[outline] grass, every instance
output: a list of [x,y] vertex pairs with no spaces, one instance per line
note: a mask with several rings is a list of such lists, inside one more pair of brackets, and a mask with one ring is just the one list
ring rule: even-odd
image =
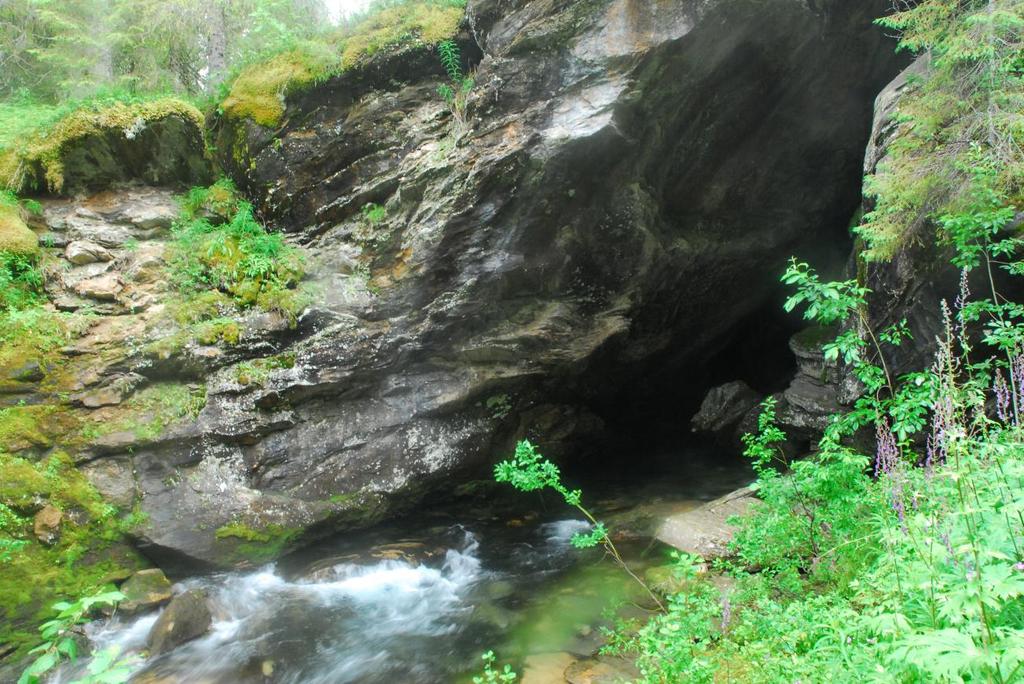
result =
[[284,113],[286,97],[315,83],[350,69],[381,51],[397,46],[434,45],[456,34],[466,4],[460,0],[411,0],[404,2],[379,2],[369,11],[351,20],[337,31],[314,42],[305,42],[242,69],[227,87],[227,93],[219,108],[230,119],[249,119],[262,126],[271,127],[278,125]]

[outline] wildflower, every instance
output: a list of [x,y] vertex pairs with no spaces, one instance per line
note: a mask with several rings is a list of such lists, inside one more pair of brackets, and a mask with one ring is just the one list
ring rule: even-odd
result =
[[890,490],[891,505],[896,512],[904,532],[907,532],[905,525],[905,506],[903,500],[903,476],[899,471],[900,451],[890,427],[882,420],[877,426],[876,434],[877,442],[875,469],[875,478],[887,477],[891,485]]
[[1001,371],[997,369],[993,384],[993,388],[996,400],[996,409],[999,419],[1004,423],[1008,423],[1011,416],[1010,411],[1010,390],[1006,383]]
[[1024,561],[1020,561],[1020,562],[1015,563],[1013,567],[1015,571],[1022,572],[1024,572]]

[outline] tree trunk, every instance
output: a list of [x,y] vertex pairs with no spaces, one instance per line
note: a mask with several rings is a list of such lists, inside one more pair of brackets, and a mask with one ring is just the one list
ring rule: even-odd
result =
[[207,74],[205,84],[208,91],[215,87],[226,76],[227,68],[227,10],[223,0],[218,0],[209,3],[207,7],[207,21],[209,29],[207,48]]

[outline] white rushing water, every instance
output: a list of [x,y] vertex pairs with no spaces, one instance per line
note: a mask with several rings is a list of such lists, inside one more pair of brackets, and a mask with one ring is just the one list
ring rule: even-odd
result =
[[[392,559],[366,564],[345,562],[322,568],[306,579],[286,580],[273,565],[248,573],[231,573],[183,582],[177,589],[201,588],[208,593],[214,620],[209,633],[162,656],[140,664],[140,670],[155,679],[203,684],[270,681],[291,684],[331,684],[412,681],[425,683],[451,681],[453,673],[462,671],[485,647],[494,633],[475,621],[487,583],[508,573],[484,570],[479,554],[480,544],[474,535],[466,531],[462,545],[447,550],[442,562],[432,565]],[[125,654],[142,652],[159,612],[133,619],[114,618],[89,630],[95,649],[116,646]],[[566,557],[571,535],[589,528],[582,521],[566,520],[540,526],[536,545],[530,545],[531,567],[540,561]],[[78,673],[64,672],[63,681],[72,681]]]

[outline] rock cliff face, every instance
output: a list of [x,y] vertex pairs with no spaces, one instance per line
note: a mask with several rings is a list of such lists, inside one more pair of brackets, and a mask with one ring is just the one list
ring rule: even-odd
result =
[[[430,51],[413,49],[379,57],[371,68],[341,76],[288,102],[284,124],[276,132],[237,122],[221,129],[223,160],[269,218],[314,253],[322,295],[291,346],[296,364],[255,388],[214,381],[198,423],[203,446],[187,459],[203,484],[158,486],[155,476],[144,486],[143,509],[154,513],[196,499],[195,514],[213,528],[239,518],[256,527],[346,523],[346,509],[361,523],[404,505],[460,469],[487,463],[514,438],[530,431],[553,449],[599,431],[602,419],[589,408],[661,362],[681,369],[702,363],[745,316],[764,305],[786,256],[816,253],[842,233],[858,198],[858,182],[873,96],[894,71],[892,47],[871,24],[883,3],[744,1],[689,3],[610,0],[571,2],[471,1],[462,51],[477,69],[465,127],[457,125],[436,93],[442,72]],[[183,524],[164,520],[147,534],[148,542],[212,561],[220,560],[217,543],[197,543],[192,515]],[[385,207],[385,218],[371,222],[362,211],[369,202]]]
[[[748,316],[768,304],[787,256],[813,257],[844,246],[847,222],[859,200],[859,180],[873,97],[897,69],[891,46],[871,23],[887,3],[840,0],[575,0],[470,0],[462,47],[476,82],[461,124],[435,92],[444,75],[429,48],[409,48],[379,55],[372,62],[289,99],[281,128],[271,131],[247,122],[216,122],[219,159],[256,203],[262,215],[308,249],[319,295],[294,329],[272,316],[250,315],[234,348],[192,344],[174,359],[135,353],[120,357],[97,384],[120,396],[167,377],[206,385],[206,404],[195,418],[154,439],[108,437],[90,453],[94,481],[113,491],[128,490],[146,517],[139,542],[162,563],[230,565],[258,545],[261,558],[329,529],[372,522],[403,508],[463,470],[485,466],[517,438],[530,434],[552,451],[571,449],[600,434],[603,419],[596,407],[662,368],[685,378],[705,364]],[[111,246],[82,227],[65,257],[106,265]],[[86,290],[75,283],[66,297],[89,297],[131,310],[115,278]],[[284,355],[288,364],[275,364],[256,382],[239,382],[239,362]]]

